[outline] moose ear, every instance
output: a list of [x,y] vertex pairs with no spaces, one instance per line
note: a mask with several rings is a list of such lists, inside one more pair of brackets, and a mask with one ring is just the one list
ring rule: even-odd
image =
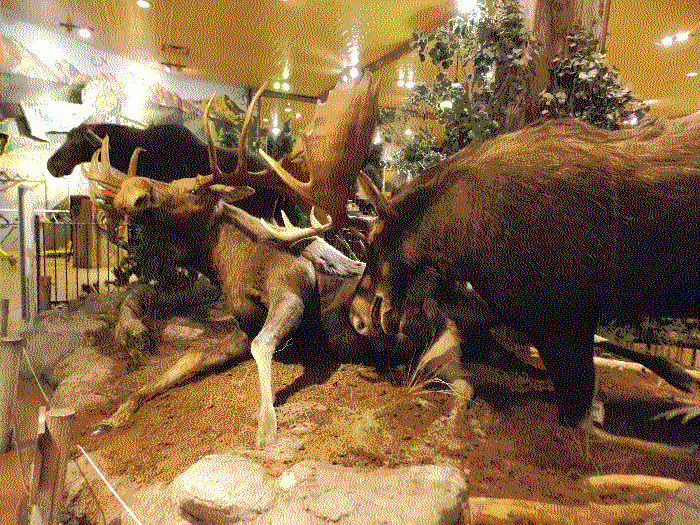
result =
[[361,170],[358,177],[358,182],[362,191],[363,191],[373,206],[377,214],[380,218],[384,218],[394,214],[387,199],[379,190],[368,176]]

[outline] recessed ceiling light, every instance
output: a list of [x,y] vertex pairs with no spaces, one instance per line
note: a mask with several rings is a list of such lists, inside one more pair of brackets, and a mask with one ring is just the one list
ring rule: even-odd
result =
[[690,32],[684,31],[686,32],[680,32],[676,34],[675,38],[676,42],[683,42],[688,40],[690,36]]
[[277,81],[273,83],[273,89],[278,90],[280,89],[280,82]]
[[696,71],[693,71],[686,73],[686,76],[689,77],[694,77],[698,76],[698,72]]
[[357,78],[359,75],[359,71],[357,67],[352,67],[349,72],[351,78]]
[[291,107],[285,107],[284,110],[285,112],[290,113],[291,111]]
[[347,82],[348,78],[347,75],[343,75],[342,78],[343,82]]
[[89,39],[92,35],[92,31],[90,29],[83,27],[82,27],[78,29],[78,34],[81,38],[85,39]]
[[295,116],[297,120],[298,119],[301,117],[301,113],[299,112],[297,112]]
[[477,6],[477,0],[457,0],[456,3],[458,12],[465,13],[474,10]]
[[413,132],[411,128],[406,128],[404,132],[406,136],[411,136]]
[[283,82],[281,85],[281,89],[284,91],[289,91],[290,89],[290,84],[286,82]]
[[136,4],[137,6],[145,9],[150,7],[151,5],[149,1],[145,0],[136,0]]
[[665,46],[663,47],[668,47],[672,45],[674,41],[673,37],[665,37],[660,41],[660,45]]

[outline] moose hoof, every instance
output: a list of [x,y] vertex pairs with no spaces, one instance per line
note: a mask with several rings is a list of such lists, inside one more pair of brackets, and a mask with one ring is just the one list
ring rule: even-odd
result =
[[103,435],[107,433],[113,429],[113,426],[108,424],[100,424],[92,433],[93,436],[99,436]]

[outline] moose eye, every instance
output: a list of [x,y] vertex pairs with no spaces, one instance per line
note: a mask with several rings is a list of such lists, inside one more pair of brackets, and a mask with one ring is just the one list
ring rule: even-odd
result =
[[141,196],[135,200],[134,205],[135,208],[140,208],[145,207],[148,201],[148,197],[146,196]]

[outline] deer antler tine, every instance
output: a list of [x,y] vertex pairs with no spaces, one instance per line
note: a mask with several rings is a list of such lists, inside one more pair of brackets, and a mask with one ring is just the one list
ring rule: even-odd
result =
[[127,174],[127,178],[131,177],[136,176],[136,170],[139,153],[146,150],[138,146],[133,152],[130,161]]
[[235,174],[239,177],[247,173],[247,159],[246,150],[247,136],[253,109],[258,100],[262,94],[267,88],[268,83],[264,82],[260,87],[251,101],[245,116],[238,144],[238,159]]
[[[311,225],[315,228],[319,228],[323,227],[322,223],[316,218],[315,213],[315,206],[312,206],[312,208],[309,217]],[[326,214],[326,218],[330,220],[332,223],[332,217],[329,216],[331,215]]]
[[209,121],[209,115],[210,109],[215,95],[212,95],[207,104],[203,116],[203,125],[206,139],[210,170],[213,175],[213,181],[219,181],[221,174],[218,164],[218,154],[211,135],[211,131]]
[[280,210],[280,213],[282,217],[283,223],[286,228],[290,228],[293,227],[293,226],[289,219],[284,210]]
[[105,136],[101,143],[99,150],[101,154],[102,166],[101,174],[103,180],[107,180],[111,173],[110,169],[109,148],[109,135],[105,135]]
[[288,186],[301,195],[308,199],[308,193],[307,189],[311,185],[311,181],[305,183],[298,180],[281,166],[278,162],[273,159],[261,148],[258,151],[262,158],[279,176]]

